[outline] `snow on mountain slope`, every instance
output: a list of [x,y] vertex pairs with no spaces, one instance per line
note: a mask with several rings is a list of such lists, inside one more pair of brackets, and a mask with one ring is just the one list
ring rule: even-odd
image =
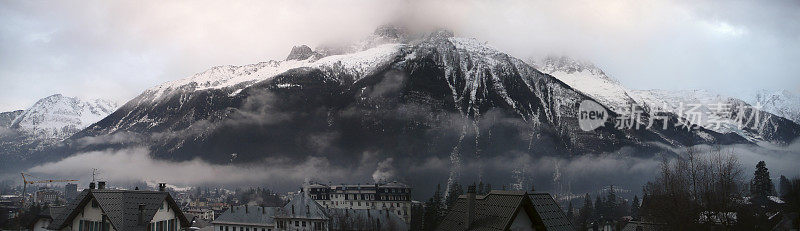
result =
[[[729,117],[730,110],[723,105],[733,103],[738,100],[703,90],[676,90],[672,91],[666,90],[632,90],[633,96],[639,105],[646,105],[651,111],[655,110],[665,112],[672,112],[678,114],[690,114],[695,112],[703,114],[701,116],[697,116],[693,123],[708,129],[721,133],[728,133],[732,132],[741,133],[736,122]],[[691,121],[694,118],[684,118]]]
[[[762,117],[755,129],[747,129],[740,126],[741,121],[737,121],[733,110],[752,106],[742,100],[703,90],[629,90],[590,62],[575,60],[569,57],[549,56],[543,59],[531,61],[540,71],[550,74],[570,86],[586,94],[615,112],[624,113],[630,111],[631,105],[637,105],[650,114],[657,112],[670,113],[676,115],[684,115],[678,117],[679,121],[686,121],[706,129],[723,134],[733,133],[752,141],[772,141],[781,142],[790,141],[798,131],[792,131],[792,127],[797,125],[782,121],[768,113],[760,113]],[[767,112],[776,111],[785,115],[791,116],[792,108],[800,108],[790,106],[792,101],[787,99],[792,96],[785,94],[773,94],[768,96],[760,95],[762,104],[772,104],[761,110]],[[786,128],[781,128],[781,123]],[[682,127],[680,123],[676,126]]]
[[670,112],[681,115],[684,120],[710,130],[721,133],[735,133],[753,142],[767,141],[777,143],[790,143],[800,135],[800,126],[796,123],[763,110],[752,110],[759,108],[740,99],[726,96],[705,90],[632,90],[633,95],[638,104],[645,105],[651,111],[657,110]]
[[383,44],[361,52],[351,54],[335,55],[319,58],[313,56],[302,60],[292,59],[281,61],[272,60],[253,64],[238,66],[218,66],[186,78],[168,82],[147,90],[145,93],[154,96],[149,100],[154,101],[177,90],[194,91],[232,87],[239,89],[245,88],[257,82],[269,79],[288,70],[302,67],[340,70],[353,76],[356,80],[368,74],[382,63],[394,61],[394,57],[398,54],[403,46],[402,44]]
[[607,75],[599,68],[590,62],[580,61],[564,56],[548,56],[541,60],[536,60],[532,61],[534,66],[539,70],[545,73],[549,74],[562,81],[568,85],[588,95],[602,104],[617,112],[621,112],[630,107],[633,101],[628,90],[615,79]]
[[117,104],[111,101],[99,99],[93,100],[83,100],[71,97],[66,97],[60,94],[56,94],[42,99],[37,102],[14,119],[10,127],[18,132],[37,139],[60,141],[96,122],[113,112],[117,108]]
[[787,90],[774,91],[764,90],[756,92],[755,96],[746,100],[751,104],[755,105],[759,103],[763,110],[788,119],[800,124],[800,95],[794,93]]

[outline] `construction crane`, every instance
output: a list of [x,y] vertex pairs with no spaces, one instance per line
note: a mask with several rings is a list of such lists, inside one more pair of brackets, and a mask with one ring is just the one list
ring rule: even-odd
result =
[[[78,180],[68,180],[70,179],[64,180],[63,180],[41,179],[32,175],[22,172],[21,171],[22,180],[23,178],[22,207],[24,208],[26,204],[26,188],[28,184],[37,184],[48,183],[67,182],[71,182],[80,181]],[[34,178],[36,180],[27,180],[30,178]]]

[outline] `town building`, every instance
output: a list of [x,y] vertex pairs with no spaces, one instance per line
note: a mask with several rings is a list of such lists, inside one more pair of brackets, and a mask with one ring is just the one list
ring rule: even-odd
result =
[[475,186],[469,186],[467,194],[459,197],[436,230],[545,230],[549,231],[558,230],[576,230],[566,215],[550,194],[536,192],[491,190],[487,195],[475,195]]
[[242,206],[233,206],[221,214],[218,218],[211,222],[214,231],[272,231],[276,230],[274,218],[280,207],[268,207],[244,205]]
[[316,201],[305,190],[298,193],[291,193],[287,198],[289,202],[281,207],[247,206],[232,206],[212,222],[214,231],[251,231],[326,230],[346,230],[350,231],[367,230],[409,230],[408,225],[404,220],[393,211],[386,209],[363,209],[325,208]]
[[405,231],[409,230],[408,224],[399,216],[395,213],[388,210],[366,209],[349,209],[331,208],[327,210],[331,218],[330,223],[330,229],[333,230],[361,231],[374,230],[399,231]]
[[355,209],[387,210],[397,214],[407,225],[411,220],[412,205],[411,194],[411,186],[396,182],[392,182],[375,184],[351,184],[329,185],[314,183],[305,186],[311,197],[326,208]]
[[210,221],[214,220],[215,216],[215,212],[211,209],[187,209],[183,211],[186,216],[192,216],[203,220]]
[[41,204],[51,204],[49,205],[57,204],[59,200],[59,192],[50,188],[42,187],[44,188],[41,188],[35,192],[34,202]]
[[158,191],[130,190],[113,190],[105,188],[105,182],[98,182],[98,186],[95,190],[94,183],[91,183],[89,188],[82,191],[76,198],[66,205],[64,212],[55,217],[46,229],[53,230],[68,230],[81,231],[85,230],[108,231],[177,231],[189,226],[189,222],[179,208],[169,193],[165,191],[166,184],[160,182]]
[[77,184],[69,183],[65,185],[64,190],[64,198],[66,202],[70,202],[73,199],[78,195]]
[[330,230],[330,216],[327,212],[326,209],[309,196],[311,195],[305,191],[301,191],[300,193],[296,194],[289,198],[289,202],[279,210],[275,217],[276,226],[277,230],[323,230],[327,231]]

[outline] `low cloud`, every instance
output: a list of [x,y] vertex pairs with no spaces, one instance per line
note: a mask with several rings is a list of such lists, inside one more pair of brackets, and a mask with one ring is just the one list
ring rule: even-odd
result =
[[173,161],[153,159],[147,148],[142,147],[113,150],[95,151],[77,154],[56,162],[47,163],[31,168],[27,171],[35,175],[79,179],[83,182],[88,182],[91,178],[91,168],[99,169],[99,180],[105,180],[113,184],[122,184],[142,182],[166,182],[173,185],[184,186],[209,185],[267,185],[279,190],[293,190],[300,186],[305,179],[311,179],[322,182],[351,182],[355,179],[364,179],[363,183],[371,183],[366,180],[379,174],[385,179],[391,180],[395,173],[391,158],[383,160],[373,153],[365,153],[359,157],[359,165],[353,168],[345,166],[334,166],[326,157],[310,156],[298,161],[286,158],[266,158],[262,160],[249,163],[231,164],[214,164],[198,159],[186,161]]

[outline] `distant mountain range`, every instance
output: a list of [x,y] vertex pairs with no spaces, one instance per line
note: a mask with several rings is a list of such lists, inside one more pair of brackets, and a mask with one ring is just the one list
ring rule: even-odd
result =
[[56,94],[41,99],[27,109],[0,113],[0,157],[6,160],[24,160],[28,154],[45,149],[53,145],[58,144],[71,136],[112,113],[118,107],[113,101],[100,99],[86,100]]
[[[618,99],[595,97],[518,59],[474,39],[454,37],[448,30],[424,34],[411,34],[398,27],[381,27],[369,38],[346,46],[311,49],[306,46],[296,46],[285,60],[264,62],[241,66],[219,66],[186,78],[166,83],[147,90],[104,119],[75,135],[74,139],[109,136],[121,132],[131,133],[150,145],[157,157],[184,160],[198,157],[220,163],[228,161],[230,153],[236,153],[241,161],[256,160],[269,156],[296,158],[312,155],[324,155],[346,160],[354,154],[372,150],[390,157],[413,155],[418,157],[464,155],[470,158],[516,151],[561,156],[568,156],[613,151],[623,147],[631,147],[647,153],[662,149],[657,143],[681,146],[708,143],[747,143],[745,138],[700,128],[691,131],[670,126],[667,130],[627,130],[614,128],[613,122],[589,133],[577,127],[577,103],[593,98],[613,110],[621,106]],[[584,69],[570,63],[551,63],[549,68],[569,71],[604,75],[600,69]],[[614,81],[609,78],[600,81]]]
[[[683,109],[682,119],[689,120],[696,114],[687,112],[695,106],[698,106],[692,111],[701,113],[700,119],[696,120],[698,125],[706,129],[723,134],[735,134],[753,142],[764,141],[781,144],[787,144],[795,140],[800,134],[800,127],[795,119],[800,113],[800,99],[787,91],[781,91],[777,93],[768,93],[761,91],[752,100],[729,97],[706,90],[634,90],[628,89],[590,62],[576,60],[568,57],[551,56],[542,59],[529,61],[538,69],[553,76],[571,86],[577,90],[585,93],[599,102],[620,113],[630,109],[632,104],[642,106],[645,111],[650,114],[654,111],[666,111],[679,112]],[[759,118],[748,118],[750,114],[744,115],[737,121],[737,113],[748,108],[757,108],[760,103],[762,109],[755,113]],[[753,122],[749,124],[743,124],[749,120]]]
[[[513,57],[477,40],[457,37],[445,30],[428,33],[411,33],[400,27],[383,26],[368,38],[347,45],[318,47],[298,46],[283,60],[275,60],[240,66],[218,66],[191,76],[151,87],[120,107],[108,101],[84,101],[56,95],[41,100],[28,110],[0,113],[0,125],[13,132],[0,143],[4,158],[24,160],[34,163],[65,157],[78,152],[146,145],[156,158],[175,160],[201,159],[214,163],[232,163],[234,153],[238,162],[249,162],[275,156],[296,161],[311,156],[326,156],[334,165],[355,166],[361,153],[376,153],[381,158],[393,158],[396,165],[409,166],[422,163],[432,156],[450,160],[452,168],[458,168],[459,163],[513,153],[525,153],[530,155],[569,157],[595,153],[614,152],[627,147],[636,155],[651,156],[657,153],[673,153],[673,148],[701,144],[754,144],[758,142],[790,143],[800,135],[800,127],[797,123],[797,99],[764,94],[755,101],[746,101],[702,91],[629,90],[593,64],[564,57],[550,57],[540,60],[526,61]],[[713,126],[703,121],[691,130],[674,125],[686,117],[674,112],[665,113],[667,129],[659,129],[664,122],[654,121],[653,129],[632,129],[616,128],[613,119],[591,132],[579,129],[578,104],[585,100],[597,101],[613,117],[624,114],[631,104],[645,105],[641,123],[647,123],[658,109],[675,109],[676,104],[724,102],[731,105],[734,112],[756,102],[769,105],[759,117],[760,129],[738,128],[732,120],[721,120]],[[712,116],[721,116],[706,106],[697,110]],[[743,110],[742,117],[754,115],[754,110]]]

